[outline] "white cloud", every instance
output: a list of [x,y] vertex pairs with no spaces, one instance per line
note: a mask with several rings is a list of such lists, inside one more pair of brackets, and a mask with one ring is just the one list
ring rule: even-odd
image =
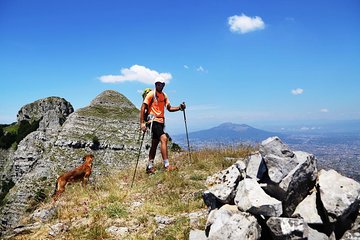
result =
[[243,14],[240,16],[236,15],[229,17],[228,18],[228,23],[230,27],[230,31],[232,32],[244,34],[253,31],[257,30],[261,30],[265,28],[265,24],[262,19],[261,17],[257,16],[253,17],[249,17]]
[[294,95],[299,95],[303,93],[304,91],[304,90],[300,88],[296,88],[296,89],[291,90],[291,93]]
[[189,66],[185,65],[184,66],[185,69],[189,69]]
[[200,72],[204,72],[207,73],[207,70],[201,66],[200,65],[197,69],[196,67],[196,71]]
[[199,71],[204,72],[204,68],[201,66],[200,66],[195,70]]
[[320,112],[326,113],[330,111],[329,110],[325,108],[321,108],[323,109],[320,109]]
[[160,73],[156,71],[140,65],[134,65],[129,68],[122,68],[121,71],[121,75],[106,75],[99,77],[99,80],[104,83],[115,83],[129,81],[135,81],[147,84],[152,84],[154,83],[154,79],[158,77],[162,77],[165,81],[167,83],[172,79],[172,75],[169,73]]

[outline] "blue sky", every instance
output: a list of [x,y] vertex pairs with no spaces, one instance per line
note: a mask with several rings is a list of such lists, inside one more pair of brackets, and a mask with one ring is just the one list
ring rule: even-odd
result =
[[[224,122],[244,123],[259,127],[287,124],[360,119],[360,2],[356,0],[300,1],[288,0],[270,1],[250,0],[152,1],[147,0],[141,1],[90,1],[0,0],[0,123],[10,123],[16,120],[17,111],[24,105],[33,101],[50,96],[60,96],[71,102],[75,109],[87,106],[98,94],[107,89],[113,89],[125,95],[139,108],[141,103],[140,90],[152,86],[152,78],[161,75],[168,81],[165,90],[173,106],[185,101],[188,107],[186,111],[189,131],[212,127]],[[168,132],[177,133],[185,131],[182,112],[173,113],[166,112]]]

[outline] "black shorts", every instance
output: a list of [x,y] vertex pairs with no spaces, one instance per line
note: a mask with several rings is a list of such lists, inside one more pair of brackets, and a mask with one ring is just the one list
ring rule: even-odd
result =
[[164,129],[164,124],[162,123],[156,122],[158,121],[153,121],[152,126],[152,139],[155,139],[160,140],[161,135],[165,134]]

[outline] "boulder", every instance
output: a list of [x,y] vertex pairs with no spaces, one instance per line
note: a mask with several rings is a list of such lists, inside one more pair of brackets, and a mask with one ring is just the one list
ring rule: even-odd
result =
[[280,240],[284,240],[307,239],[308,235],[308,228],[303,219],[290,218],[276,217],[270,217],[267,221],[266,223],[270,230],[272,235],[273,239]]
[[255,152],[257,153],[252,154],[249,158],[246,170],[246,175],[251,178],[256,180],[260,180],[263,176],[267,170],[265,163],[260,153],[259,152]]
[[268,175],[271,180],[275,183],[279,183],[291,170],[295,168],[298,163],[297,159],[294,153],[284,144],[282,142],[278,137],[272,137],[263,141],[260,146],[260,152],[264,159],[266,166],[268,170]]
[[192,230],[190,230],[189,236],[188,240],[207,240],[207,238],[204,231],[196,229]]
[[316,197],[317,193],[318,192],[314,191],[303,200],[296,208],[293,214],[292,213],[292,217],[299,217],[303,218],[306,223],[309,224],[322,224],[323,222],[320,217],[317,210],[316,201]]
[[271,197],[265,193],[256,180],[247,178],[243,180],[238,184],[237,191],[235,198],[235,203],[239,208],[242,211],[248,212],[253,214],[267,216],[280,216],[282,213],[282,203],[276,199]]
[[311,228],[311,227],[308,226],[308,239],[311,240],[330,240],[332,239],[330,236],[330,238],[325,234],[316,230]]
[[307,196],[309,192],[315,185],[316,180],[317,176],[317,164],[315,156],[311,154],[304,152],[299,151],[295,151],[294,153],[298,163],[295,168],[291,170],[288,174],[279,184],[279,186],[284,193],[283,201],[284,212],[285,216],[290,216],[293,212],[298,204]]
[[208,233],[208,239],[211,240],[236,239],[260,239],[261,235],[261,227],[258,223],[255,217],[250,214],[239,211],[236,206],[225,205],[211,215],[211,224],[207,223],[207,225],[210,229]]
[[235,194],[236,187],[238,183],[242,178],[239,170],[235,164],[228,168],[207,178],[206,182],[208,186],[210,186],[209,190],[203,195],[206,200],[204,199],[205,203],[209,206],[214,204],[208,204],[208,199],[212,201],[213,197],[211,195],[215,196],[215,197],[220,203],[225,204],[233,202],[236,192]]
[[318,178],[317,183],[319,187],[321,199],[322,203],[328,214],[330,222],[336,222],[340,217],[342,221],[351,214],[359,210],[360,196],[360,184],[354,180],[343,176],[338,173],[334,170],[320,170]]

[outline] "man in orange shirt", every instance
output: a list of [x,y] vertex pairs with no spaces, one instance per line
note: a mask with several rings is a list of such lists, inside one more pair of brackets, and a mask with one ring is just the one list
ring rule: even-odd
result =
[[[167,171],[171,171],[176,170],[176,166],[169,165],[167,143],[168,139],[164,131],[165,122],[164,113],[165,107],[170,112],[175,112],[186,108],[185,104],[181,104],[177,107],[172,107],[166,93],[162,92],[165,85],[165,82],[163,78],[156,78],[155,81],[155,90],[150,91],[146,96],[141,107],[140,114],[140,120],[141,130],[145,132],[147,130],[146,123],[147,122],[151,121],[152,142],[151,147],[149,153],[149,158],[146,170],[147,173],[151,174],[155,173],[154,160],[156,154],[156,150],[160,141],[160,149],[162,157],[164,162],[164,166]],[[146,109],[148,114],[148,119],[144,119]]]

